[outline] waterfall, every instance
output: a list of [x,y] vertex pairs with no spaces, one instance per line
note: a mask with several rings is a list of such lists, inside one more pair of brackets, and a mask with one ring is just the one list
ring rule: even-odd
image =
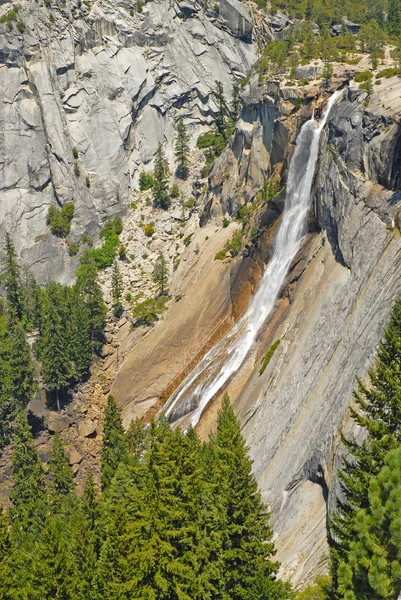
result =
[[191,424],[195,426],[207,404],[235,372],[239,369],[274,305],[292,261],[299,249],[305,232],[305,227],[309,210],[311,189],[318,155],[320,137],[332,106],[341,92],[337,91],[330,98],[319,125],[315,120],[314,116],[304,124],[298,136],[295,150],[289,168],[284,212],[275,243],[273,254],[264,273],[260,286],[246,312],[226,335],[202,359],[171,396],[163,409],[171,422],[187,414],[192,412]]

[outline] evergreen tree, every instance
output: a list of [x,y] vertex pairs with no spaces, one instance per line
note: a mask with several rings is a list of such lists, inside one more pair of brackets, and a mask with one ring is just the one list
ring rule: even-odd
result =
[[306,60],[311,60],[316,57],[316,46],[314,34],[312,27],[309,22],[305,27],[304,34],[304,38],[302,50],[302,54]]
[[13,551],[9,526],[9,520],[4,512],[2,507],[0,507],[0,600],[7,600],[10,596],[10,591],[12,584],[12,555]]
[[74,516],[72,527],[70,551],[72,556],[73,572],[71,587],[71,595],[74,600],[86,600],[93,597],[93,579],[95,574],[99,548],[98,526],[99,512],[99,501],[92,473],[89,471],[86,481],[83,495],[81,499],[80,506]]
[[10,307],[9,312],[0,316],[0,448],[9,442],[13,422],[20,410],[25,408],[32,397],[35,390],[34,375],[34,367],[30,350],[22,324]]
[[81,263],[77,270],[77,278],[75,288],[76,291],[82,298],[89,315],[89,329],[92,354],[100,351],[104,341],[104,331],[106,323],[106,318],[107,308],[104,301],[102,291],[98,279],[98,273],[96,265],[90,250],[86,250],[81,257]]
[[217,107],[217,111],[215,116],[214,123],[216,128],[216,132],[226,140],[227,136],[227,118],[229,114],[226,98],[225,98],[223,86],[221,82],[215,80],[216,89],[214,93],[216,101]]
[[341,597],[347,600],[368,599],[396,599],[401,592],[401,446],[395,450],[389,452],[384,461],[384,465],[378,476],[371,479],[368,491],[368,505],[366,509],[359,510],[355,516],[356,533],[348,551],[339,567],[339,582],[338,591]]
[[[223,551],[224,573],[225,580],[224,587],[227,597],[233,600],[243,600],[250,597],[250,591],[269,585],[273,590],[278,564],[271,561],[270,557],[275,553],[268,513],[262,502],[255,478],[251,469],[251,462],[238,422],[230,405],[229,398],[225,394],[222,408],[218,417],[217,433],[214,441],[215,449],[214,479],[224,512]],[[282,583],[276,582],[282,592]]]
[[43,328],[43,332],[40,342],[40,356],[42,363],[42,380],[49,390],[56,393],[56,397],[57,409],[60,410],[60,391],[66,388],[71,382],[74,370],[71,359],[72,355],[71,340],[72,335],[70,318],[65,288],[61,285],[57,283],[51,283],[47,288]]
[[392,36],[397,37],[401,35],[401,0],[389,0],[388,8],[387,23],[387,29],[388,33]]
[[232,90],[232,99],[230,107],[230,120],[232,129],[234,129],[240,110],[241,104],[241,100],[239,95],[240,91],[240,84],[238,79],[234,79]]
[[121,272],[117,263],[117,261],[114,261],[113,266],[111,278],[111,290],[114,303],[113,306],[114,315],[118,318],[121,314],[123,309],[121,302],[122,293],[123,287],[123,282]]
[[50,471],[52,475],[51,486],[51,498],[53,510],[59,512],[64,502],[72,493],[74,489],[73,476],[68,457],[65,451],[64,445],[58,435],[54,435],[51,449],[50,462]]
[[162,145],[160,144],[156,152],[154,168],[154,184],[152,189],[154,206],[166,210],[170,207],[171,203],[168,191],[169,167],[163,151]]
[[72,572],[72,568],[67,546],[67,541],[65,533],[65,524],[62,520],[62,517],[49,515],[47,519],[41,535],[35,549],[31,571],[31,579],[28,592],[28,596],[29,600],[73,600],[69,592],[71,584]]
[[168,273],[167,262],[162,252],[160,251],[156,260],[155,265],[153,276],[153,280],[157,286],[157,290],[159,295],[163,295],[167,293],[168,277]]
[[322,74],[322,78],[324,83],[324,86],[327,90],[330,85],[331,80],[333,73],[333,69],[331,63],[327,62],[326,62],[324,66]]
[[401,443],[401,299],[396,299],[388,325],[379,344],[376,365],[369,371],[370,387],[365,386],[359,379],[357,389],[354,393],[356,408],[351,408],[351,415],[358,425],[367,431],[367,436],[360,445],[353,439],[348,440],[343,436],[342,441],[351,456],[344,461],[344,468],[339,473],[343,499],[338,501],[338,513],[333,518],[330,537],[332,564],[333,588],[337,589],[338,562],[344,559],[350,548],[350,544],[358,533],[358,526],[356,522],[356,514],[359,509],[367,509],[369,505],[368,491],[370,479],[377,476],[383,464],[386,453]]
[[14,528],[26,534],[31,530],[37,531],[43,521],[46,502],[45,475],[40,459],[33,444],[31,429],[27,421],[26,412],[21,411],[16,420],[14,431],[12,461],[12,488],[10,494],[11,507],[10,513]]
[[177,125],[177,136],[175,144],[175,157],[178,165],[177,170],[178,176],[179,176],[185,179],[188,175],[188,162],[190,150],[189,147],[189,138],[184,120],[181,117]]
[[73,332],[73,338],[72,351],[74,366],[74,375],[80,382],[88,375],[92,360],[91,337],[91,325],[90,314],[83,295],[76,289],[74,289],[73,298],[71,307]]
[[28,328],[40,327],[41,311],[41,292],[40,287],[37,283],[33,274],[26,267],[23,271],[23,280],[24,302],[26,313],[27,324]]
[[105,490],[109,485],[115,473],[120,462],[125,458],[127,450],[126,439],[124,430],[121,419],[121,410],[117,404],[113,396],[109,395],[107,401],[107,405],[105,411],[105,415],[103,435],[102,464],[102,489]]
[[133,525],[133,531],[128,531],[125,546],[129,548],[127,559],[131,572],[135,574],[135,578],[129,581],[127,587],[128,597],[143,598],[158,598],[162,600],[191,600],[195,582],[194,572],[191,566],[192,538],[188,521],[189,517],[186,500],[179,494],[179,470],[172,451],[174,435],[169,426],[167,420],[163,418],[157,423],[152,422],[149,427],[146,454],[146,479],[140,503],[142,508]]
[[129,454],[135,456],[139,456],[143,449],[144,441],[145,443],[146,433],[144,427],[140,420],[137,417],[136,421],[132,420],[128,428],[126,435],[127,445],[127,449]]
[[124,588],[127,581],[135,578],[136,572],[129,571],[126,559],[127,551],[125,534],[127,530],[127,513],[125,507],[119,503],[115,508],[112,520],[109,525],[108,534],[105,541],[102,546],[93,581],[93,592],[92,596],[93,600],[125,600],[139,598],[133,595],[128,596],[125,592]]
[[3,247],[4,253],[4,257],[2,261],[3,266],[2,277],[7,296],[7,302],[10,308],[11,312],[15,313],[18,319],[25,324],[26,318],[26,314],[24,300],[24,291],[21,282],[21,274],[20,267],[18,263],[14,244],[11,237],[10,233],[6,231],[5,238],[5,243]]

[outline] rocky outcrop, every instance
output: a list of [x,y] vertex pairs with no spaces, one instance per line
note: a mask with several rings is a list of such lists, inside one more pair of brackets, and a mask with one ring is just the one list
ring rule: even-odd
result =
[[[401,82],[397,80],[383,85],[373,96],[368,107],[364,106],[365,94],[352,85],[333,108],[321,148],[321,155],[313,187],[311,231],[288,276],[286,285],[266,326],[261,342],[237,376],[237,381],[247,379],[245,386],[233,380],[230,385],[254,462],[254,468],[265,500],[272,508],[279,557],[283,562],[283,573],[298,583],[325,568],[327,514],[333,508],[339,491],[335,473],[340,448],[339,427],[349,428],[347,410],[356,376],[363,377],[371,363],[394,299],[401,290],[401,241],[397,221],[400,193],[393,189],[399,173],[398,151],[401,129],[398,117],[400,106],[391,103],[395,90],[401,91]],[[259,374],[260,357],[276,338],[282,340],[263,376]]]
[[[253,43],[238,38],[250,37],[251,24],[245,8],[234,0],[230,11],[221,3],[229,27],[222,29],[218,19],[208,16],[200,5],[192,5],[193,9],[162,0],[146,3],[139,14],[124,2],[100,1],[90,5],[68,2],[47,8],[30,0],[23,1],[18,14],[25,29],[21,33],[15,25],[0,24],[0,135],[0,152],[1,236],[6,228],[12,232],[24,263],[31,267],[41,282],[54,278],[66,282],[71,280],[79,258],[69,256],[66,242],[79,243],[84,232],[95,240],[107,216],[126,213],[141,170],[151,167],[154,153],[160,142],[164,142],[169,159],[173,156],[175,122],[182,116],[187,120],[193,146],[197,136],[211,120],[215,106],[212,94],[215,79],[222,80],[226,93],[230,93],[233,76],[243,76],[255,58]],[[75,211],[70,234],[65,242],[51,235],[45,219],[50,204],[62,205],[68,201],[74,201]],[[11,4],[0,8],[1,15],[11,9]]]
[[220,13],[228,28],[235,37],[246,40],[251,41],[253,25],[250,15],[244,5],[238,0],[220,0]]

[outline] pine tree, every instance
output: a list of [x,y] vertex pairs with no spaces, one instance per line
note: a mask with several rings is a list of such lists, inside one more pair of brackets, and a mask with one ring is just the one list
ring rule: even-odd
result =
[[71,495],[74,489],[73,476],[72,471],[69,464],[69,460],[64,447],[63,443],[57,434],[54,435],[51,449],[50,462],[50,471],[52,475],[51,486],[51,500],[53,511],[58,512],[62,509],[63,504],[67,498]]
[[331,78],[333,74],[333,68],[331,64],[332,63],[326,62],[323,69],[322,76],[323,82],[326,89],[330,86]]
[[395,37],[401,35],[401,4],[400,0],[389,0],[388,8],[387,23],[387,30],[390,35]]
[[[265,583],[272,586],[279,565],[269,559],[275,552],[274,545],[271,540],[272,532],[269,522],[269,516],[258,492],[256,481],[251,469],[252,464],[238,422],[230,405],[229,398],[225,394],[222,407],[218,417],[217,433],[214,442],[216,456],[214,467],[214,479],[224,512],[223,551],[224,573],[225,578],[224,589],[229,598],[233,600],[242,600],[249,597],[250,590],[259,588]],[[276,583],[281,589],[281,582]]]
[[34,374],[34,368],[29,345],[26,339],[26,334],[20,321],[10,307],[8,312],[0,316],[0,448],[9,442],[12,428],[12,423],[21,409],[25,408],[32,397],[35,390]]
[[10,513],[14,528],[25,533],[31,530],[37,531],[43,521],[46,502],[45,475],[40,459],[33,445],[33,439],[30,426],[27,421],[26,412],[21,411],[16,420],[14,429],[12,463],[12,488],[10,494],[11,507]]
[[316,52],[316,45],[313,31],[312,27],[310,23],[308,23],[305,28],[304,35],[304,40],[302,50],[302,55],[308,60],[315,58]]
[[232,90],[232,99],[230,107],[230,121],[233,129],[234,129],[239,113],[241,105],[241,100],[239,95],[240,91],[240,84],[238,79],[234,79]]
[[121,314],[123,309],[121,302],[122,293],[123,289],[123,282],[121,272],[118,265],[117,261],[114,261],[113,266],[111,278],[111,290],[114,303],[113,306],[114,315],[118,318]]
[[60,516],[55,516],[49,515],[47,519],[41,535],[35,549],[31,571],[31,579],[27,597],[31,600],[72,600],[69,590],[71,585],[72,567],[70,558],[67,547],[67,542],[65,532],[65,524]]
[[126,582],[135,577],[135,572],[129,571],[126,559],[127,552],[126,539],[125,535],[127,531],[127,512],[124,506],[118,504],[115,508],[112,520],[109,525],[108,532],[106,539],[102,546],[93,581],[93,591],[92,596],[93,600],[121,600],[139,598],[133,595],[128,596],[125,591]]
[[356,533],[348,551],[339,567],[339,583],[338,590],[340,597],[352,600],[371,598],[380,599],[390,599],[397,598],[401,591],[401,447],[389,452],[384,461],[384,465],[377,476],[371,479],[368,490],[368,507],[360,510],[355,514]]
[[129,454],[135,456],[139,456],[143,449],[143,447],[146,437],[146,433],[143,424],[137,417],[136,421],[132,420],[129,426],[126,434],[127,446],[127,450]]
[[60,392],[68,386],[71,382],[73,374],[71,339],[71,323],[69,317],[69,313],[66,292],[62,285],[55,283],[50,283],[47,289],[45,305],[45,311],[43,327],[43,331],[40,342],[40,356],[42,363],[42,380],[49,390],[56,393],[56,397],[57,409],[60,410]]
[[78,289],[74,289],[72,302],[71,306],[73,334],[72,354],[74,363],[74,375],[80,382],[88,375],[92,360],[91,337],[91,324],[89,311],[84,298]]
[[76,292],[80,294],[83,300],[85,306],[89,314],[89,325],[90,339],[92,354],[100,351],[104,341],[104,331],[106,323],[106,318],[107,308],[104,301],[102,291],[98,279],[98,275],[97,268],[90,250],[86,250],[81,257],[81,263],[77,270],[77,279],[75,287]]
[[125,458],[127,450],[126,439],[124,430],[121,419],[121,410],[117,404],[113,396],[109,395],[107,401],[107,405],[105,411],[105,415],[103,435],[102,464],[102,489],[105,490],[110,484],[120,462]]
[[214,119],[214,123],[216,128],[217,133],[222,136],[225,141],[227,137],[227,118],[229,113],[222,83],[218,81],[215,81],[216,90],[214,93],[217,105],[217,111]]
[[71,584],[71,597],[75,600],[86,600],[93,597],[93,579],[95,574],[100,542],[98,535],[99,500],[92,474],[90,471],[86,480],[84,491],[79,508],[73,516],[70,550],[72,559],[73,573]]
[[154,170],[154,184],[152,189],[154,206],[166,210],[170,207],[171,201],[168,193],[168,189],[169,167],[163,151],[162,145],[160,144],[156,152]]
[[11,597],[10,594],[12,583],[12,555],[13,551],[9,525],[9,520],[4,512],[2,507],[0,507],[0,600],[6,600]]
[[369,504],[368,492],[370,479],[377,476],[383,464],[387,452],[400,444],[401,440],[401,299],[396,299],[388,325],[379,344],[376,365],[369,371],[370,387],[365,386],[358,379],[358,387],[354,394],[357,408],[351,408],[351,415],[358,425],[367,431],[367,436],[359,446],[354,439],[348,440],[342,435],[343,442],[351,457],[344,460],[343,470],[339,472],[343,499],[338,501],[338,513],[333,517],[330,536],[333,584],[336,591],[339,560],[343,560],[359,529],[355,519],[357,509],[366,509]]
[[160,251],[156,260],[155,265],[153,276],[153,281],[156,283],[159,296],[167,293],[168,277],[168,273],[167,262],[162,252]]
[[28,328],[40,327],[41,307],[41,292],[40,287],[37,283],[33,274],[29,269],[25,268],[23,270],[23,280],[24,302],[26,313],[27,324]]
[[145,458],[146,462],[146,479],[140,501],[141,511],[135,520],[133,531],[129,531],[124,545],[129,548],[127,560],[131,572],[135,574],[134,578],[128,582],[127,592],[137,598],[155,598],[177,600],[191,600],[194,583],[194,572],[190,565],[192,543],[188,523],[188,513],[186,503],[177,488],[179,484],[179,470],[172,449],[174,437],[166,419],[161,419],[158,423],[150,422]]
[[7,302],[10,308],[11,312],[15,313],[18,319],[25,324],[26,318],[26,313],[24,301],[24,291],[21,282],[21,271],[18,262],[14,244],[11,237],[10,233],[6,231],[5,238],[5,243],[3,247],[4,253],[4,257],[2,261],[3,266],[2,277],[7,296]]
[[187,129],[183,118],[180,118],[177,125],[177,136],[175,144],[175,157],[178,165],[177,170],[177,174],[184,179],[188,177],[188,160],[190,151],[189,146],[189,137],[187,133]]

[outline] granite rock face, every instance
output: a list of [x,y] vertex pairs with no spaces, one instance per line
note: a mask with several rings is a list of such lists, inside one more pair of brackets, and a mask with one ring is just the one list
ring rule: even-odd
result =
[[[397,80],[387,84],[373,95],[368,107],[364,106],[365,94],[351,85],[334,106],[321,141],[321,151],[311,197],[310,232],[293,265],[276,306],[246,367],[250,373],[235,402],[254,461],[254,468],[265,500],[272,508],[274,525],[283,573],[298,583],[325,569],[327,556],[326,533],[327,515],[333,510],[339,490],[336,471],[341,454],[339,431],[342,425],[347,432],[353,428],[347,413],[356,376],[364,377],[372,361],[394,300],[401,289],[401,242],[397,222],[400,203],[400,153],[401,127],[398,116],[401,105],[391,104],[394,93],[401,91],[401,82]],[[260,358],[277,338],[282,341],[265,373],[259,376]]]
[[[334,508],[339,490],[336,471],[341,458],[340,429],[354,430],[347,412],[357,376],[364,377],[371,364],[394,300],[401,289],[401,238],[399,233],[401,124],[399,120],[401,81],[396,79],[383,83],[366,105],[366,94],[353,83],[346,87],[333,107],[321,140],[320,153],[312,188],[309,233],[291,268],[273,311],[240,370],[229,382],[227,390],[234,401],[254,463],[254,468],[265,502],[270,505],[282,573],[299,585],[327,569],[326,519]],[[272,92],[250,88],[244,95],[245,105],[229,146],[210,173],[203,215],[204,222],[214,222],[224,216],[237,216],[240,206],[254,202],[264,177],[280,172],[284,181],[297,133],[304,119],[321,111],[327,94],[323,89],[293,90],[289,96],[286,88],[274,89],[275,83],[270,81]],[[256,245],[245,248],[244,259],[259,253],[266,263],[270,250],[263,251],[262,242],[273,243],[283,205],[279,198],[267,205],[258,226],[267,228]],[[198,427],[205,436],[211,429],[218,403],[211,402]],[[260,359],[277,338],[282,340],[264,373],[260,374]],[[295,114],[283,115],[280,104],[300,97],[303,105]],[[188,405],[182,417],[192,408]]]
[[[168,157],[172,161],[176,122],[181,116],[186,119],[192,144],[210,122],[216,107],[212,95],[215,80],[221,80],[229,97],[234,76],[243,76],[255,58],[254,44],[239,39],[250,35],[252,25],[242,4],[231,0],[233,11],[227,11],[227,28],[221,28],[221,20],[207,16],[204,7],[195,3],[176,4],[165,0],[158,0],[145,4],[140,14],[125,2],[100,1],[88,6],[84,3],[79,7],[71,2],[46,8],[31,0],[25,0],[18,13],[26,29],[21,34],[14,23],[11,32],[7,24],[0,24],[0,235],[8,228],[12,233],[23,262],[32,267],[41,283],[53,278],[66,282],[71,281],[78,261],[77,257],[69,257],[67,243],[79,243],[84,232],[96,241],[107,216],[126,213],[141,170],[150,169],[158,144],[164,142]],[[50,204],[61,206],[68,201],[74,201],[75,212],[68,240],[53,237],[45,221]],[[0,8],[1,15],[11,8],[10,3]]]

